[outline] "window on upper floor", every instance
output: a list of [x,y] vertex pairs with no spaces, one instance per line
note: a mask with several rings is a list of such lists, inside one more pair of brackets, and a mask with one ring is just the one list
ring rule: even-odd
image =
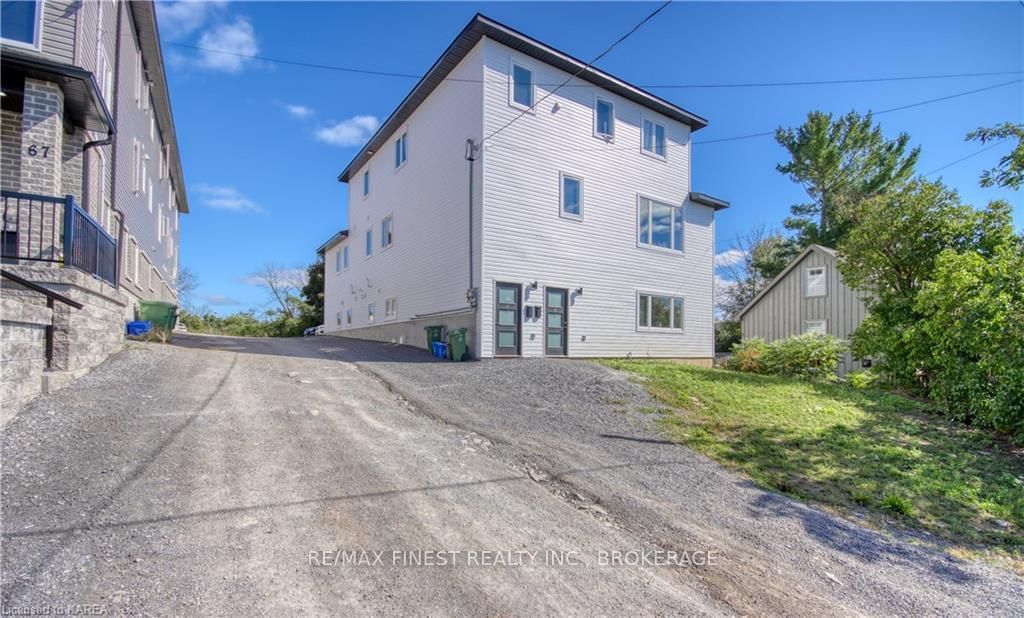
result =
[[345,246],[342,250],[342,264],[343,270],[347,270],[349,267],[349,247]]
[[42,11],[42,1],[10,0],[3,0],[0,4],[0,37],[6,40],[34,47],[39,47]]
[[614,104],[610,101],[599,98],[595,98],[594,121],[595,124],[594,129],[595,136],[610,140],[614,137]]
[[385,319],[394,319],[397,315],[397,298],[390,298],[385,300]]
[[132,188],[133,192],[137,193],[141,191],[143,186],[142,175],[142,168],[141,145],[137,139],[133,139],[132,148],[133,165]]
[[372,227],[366,231],[366,235],[365,256],[368,257],[372,256],[373,252],[373,232]]
[[334,253],[335,271],[336,273],[341,271],[341,260],[342,252],[343,251],[339,250]]
[[369,172],[365,171],[363,175],[363,197],[368,196],[370,189],[370,179]]
[[108,108],[113,108],[113,69],[106,52],[101,43],[98,47],[97,60],[97,72],[96,77],[99,84],[102,96]]
[[638,294],[637,315],[637,323],[638,329],[652,329],[683,330],[683,314],[684,298],[675,296],[642,293]]
[[169,176],[170,152],[170,145],[165,145],[161,148],[160,161],[160,179],[167,179]]
[[510,89],[510,104],[516,106],[529,109],[533,107],[535,92],[533,77],[533,71],[522,65],[514,62],[511,64]]
[[392,245],[393,239],[393,217],[390,215],[384,217],[381,224],[381,247],[384,249],[388,248]]
[[403,166],[407,160],[407,133],[403,133],[395,142],[395,168],[397,169]]
[[664,125],[658,122],[645,118],[642,121],[642,149],[645,153],[662,158],[666,158],[666,130]]
[[640,246],[677,251],[683,251],[683,208],[649,199],[641,196],[638,201],[638,242]]
[[137,107],[141,109],[144,90],[145,73],[141,52],[137,52],[135,58],[134,75],[135,83],[134,96]]
[[149,212],[153,213],[153,194],[152,179],[147,180],[147,186],[146,190],[147,198],[147,205]]
[[560,215],[567,218],[581,219],[583,214],[582,212],[583,204],[583,181],[581,178],[572,176],[562,173],[560,176],[561,180],[560,199]]
[[824,267],[810,267],[805,269],[805,297],[826,296],[826,273]]

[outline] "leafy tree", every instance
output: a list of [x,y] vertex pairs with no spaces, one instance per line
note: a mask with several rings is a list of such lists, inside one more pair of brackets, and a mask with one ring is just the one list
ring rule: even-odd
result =
[[733,244],[731,248],[723,254],[731,258],[727,262],[717,265],[716,270],[724,285],[720,285],[717,296],[718,309],[727,320],[734,320],[742,309],[783,269],[791,258],[791,243],[778,234],[769,234],[763,226],[757,226],[748,234]]
[[919,148],[907,151],[909,136],[903,132],[895,140],[886,140],[880,126],[873,124],[871,113],[864,116],[851,112],[837,119],[823,112],[812,111],[803,125],[795,129],[777,128],[776,141],[789,151],[790,161],[777,166],[778,170],[803,186],[811,199],[810,203],[791,206],[792,216],[786,219],[785,226],[796,233],[797,251],[813,243],[834,248],[849,227],[841,215],[841,210],[867,198],[880,195],[900,185],[911,177],[920,152]]
[[951,415],[961,420],[1007,433],[1020,442],[1024,442],[1024,237],[1009,239],[987,254],[977,251],[956,252],[948,249],[938,256],[932,280],[924,284],[914,308],[924,318],[910,329],[914,336],[923,340],[929,353],[927,361],[931,375],[930,394],[944,405]]
[[868,315],[853,337],[853,350],[856,355],[878,357],[886,374],[894,383],[929,390],[932,375],[930,342],[914,329],[917,324],[928,318],[917,304],[917,297],[923,287],[934,275],[938,258],[944,251],[976,251],[987,256],[1014,237],[1009,206],[1004,202],[994,202],[980,212],[960,202],[959,195],[938,182],[916,179],[896,191],[865,200],[856,209],[849,232],[839,245],[838,267],[847,285],[867,293]]
[[317,316],[321,316],[319,323],[323,321],[324,310],[324,282],[325,264],[323,255],[319,254],[316,260],[307,267],[306,274],[306,281],[301,290],[302,297],[306,304],[309,305]]
[[998,186],[1019,189],[1024,182],[1024,124],[1017,124],[1006,122],[995,127],[987,128],[982,127],[968,134],[966,140],[984,143],[1013,138],[1017,139],[1017,145],[1011,152],[1003,157],[995,168],[983,172],[980,179],[981,186],[986,187]]
[[719,353],[723,353],[731,351],[734,344],[740,343],[742,337],[740,320],[721,320],[715,322],[715,351]]

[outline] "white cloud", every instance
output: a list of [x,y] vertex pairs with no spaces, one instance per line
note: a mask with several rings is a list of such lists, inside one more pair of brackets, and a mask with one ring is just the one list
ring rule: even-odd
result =
[[260,213],[265,212],[261,207],[232,187],[216,186],[205,184],[195,186],[195,191],[200,194],[202,204],[210,208],[242,213]]
[[737,287],[737,282],[733,280],[727,279],[718,275],[715,275],[715,291],[716,297],[720,298],[731,289]]
[[311,108],[303,105],[295,104],[286,104],[285,107],[289,114],[298,118],[306,118],[314,114],[314,110]]
[[226,6],[226,2],[222,0],[179,0],[177,1],[164,1],[156,2],[156,6],[159,27],[164,39],[170,40],[186,36],[202,27],[212,15]]
[[746,256],[746,252],[739,249],[730,249],[720,253],[716,254],[714,262],[716,267],[730,266],[741,262]]
[[[284,285],[296,288],[300,288],[306,285],[308,271],[304,268],[279,268],[275,267],[276,274],[280,282]],[[265,286],[266,279],[258,274],[252,274],[241,278],[241,282],[247,285],[258,286]]]
[[346,147],[363,145],[373,134],[380,125],[380,121],[374,116],[368,115],[358,115],[330,126],[318,129],[315,133],[315,137],[319,140],[329,144]]
[[209,69],[234,73],[241,72],[253,59],[246,57],[255,55],[260,51],[252,24],[245,17],[239,17],[232,23],[227,23],[216,26],[202,33],[197,46],[205,49],[199,50],[198,62],[199,66]]

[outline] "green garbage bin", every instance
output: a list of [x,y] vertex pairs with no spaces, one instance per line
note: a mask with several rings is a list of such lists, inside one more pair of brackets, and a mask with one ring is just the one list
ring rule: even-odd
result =
[[443,341],[443,337],[442,335],[444,326],[440,325],[425,326],[427,341],[427,350],[432,353],[433,349],[433,343],[436,342]]
[[467,351],[466,342],[466,328],[460,328],[449,331],[448,336],[448,347],[450,359],[457,362],[461,362],[465,359]]
[[141,320],[151,321],[155,328],[160,328],[168,330],[173,330],[175,326],[177,318],[177,306],[171,303],[159,301],[140,301],[139,306],[139,315]]

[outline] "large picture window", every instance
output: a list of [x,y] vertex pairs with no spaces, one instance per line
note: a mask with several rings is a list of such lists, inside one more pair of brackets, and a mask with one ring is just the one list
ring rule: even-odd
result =
[[637,326],[641,329],[655,329],[678,330],[683,330],[684,302],[683,297],[638,293]]
[[683,248],[683,208],[642,197],[638,201],[638,243],[643,246],[682,252]]

